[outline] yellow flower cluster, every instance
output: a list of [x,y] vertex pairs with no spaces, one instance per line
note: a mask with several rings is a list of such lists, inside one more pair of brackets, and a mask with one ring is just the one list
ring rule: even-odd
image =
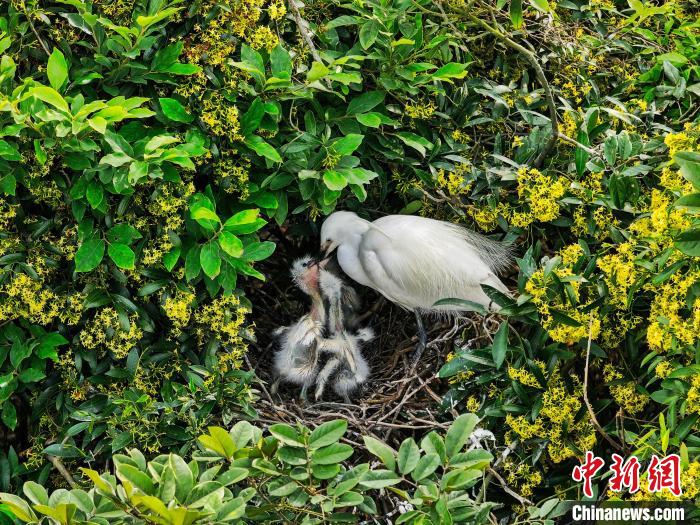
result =
[[436,185],[438,189],[442,190],[451,196],[458,196],[470,193],[473,183],[466,180],[465,175],[470,174],[470,165],[463,163],[460,164],[456,165],[454,171],[450,172],[447,172],[443,169],[438,170],[436,180]]
[[[509,366],[507,371],[509,378],[518,382],[526,386],[537,388],[541,388],[541,385],[535,375],[525,368],[516,368]],[[534,360],[535,364],[539,367],[543,375],[546,373],[546,367],[545,363],[539,360]]]
[[[621,383],[608,385],[614,401],[630,415],[635,415],[643,411],[649,401],[649,397],[637,391],[635,383],[631,381]],[[623,378],[623,374],[616,370],[612,364],[606,364],[604,368],[604,380],[609,383]]]
[[260,26],[250,33],[247,38],[251,48],[255,50],[265,49],[268,52],[272,51],[278,45],[279,41],[278,37],[273,33],[269,27],[265,26]]
[[268,7],[268,13],[269,17],[273,20],[278,20],[282,19],[285,15],[287,11],[286,7],[283,0],[273,0]]
[[[451,384],[455,384],[460,383],[467,381],[473,377],[474,373],[471,369],[466,371],[461,371],[455,375],[449,378],[448,382]],[[451,352],[446,356],[446,362],[453,360],[457,355]],[[477,405],[478,407],[478,400]]]
[[605,255],[597,259],[597,266],[603,273],[605,282],[608,288],[608,292],[612,303],[619,307],[625,307],[627,303],[627,299],[629,291],[636,281],[639,275],[638,267],[635,263],[635,256],[632,243],[627,242],[618,245],[616,252]]
[[470,141],[470,137],[468,133],[462,130],[457,129],[453,131],[451,135],[453,140],[458,143],[465,144],[469,142]]
[[188,291],[177,290],[174,295],[170,295],[163,300],[163,309],[173,326],[173,331],[175,335],[179,335],[184,327],[188,325],[192,315],[192,308],[195,303],[195,295]]
[[572,377],[574,384],[572,393],[567,388],[559,371],[555,369],[548,381],[547,387],[542,396],[543,403],[539,414],[532,423],[524,414],[516,417],[509,413],[506,417],[506,424],[520,439],[525,440],[536,438],[543,438],[548,441],[547,450],[552,461],[558,463],[575,456],[576,451],[567,444],[572,441],[579,450],[590,450],[596,443],[595,431],[586,417],[576,422],[575,416],[581,407],[581,400],[583,393],[583,386],[577,378]]
[[136,346],[143,336],[143,332],[137,325],[138,318],[136,314],[128,317],[119,315],[113,307],[106,307],[101,309],[95,317],[87,323],[79,335],[80,342],[85,348],[93,350],[110,351],[116,359],[124,359],[132,349]]
[[433,115],[437,108],[437,106],[431,101],[429,102],[407,103],[404,107],[405,113],[412,119],[429,119]]
[[694,346],[700,337],[700,298],[695,298],[692,304],[687,303],[688,290],[700,280],[700,269],[696,268],[684,274],[679,272],[675,274],[666,282],[658,287],[654,288],[654,296],[651,306],[647,331],[647,341],[651,349],[661,353],[665,353],[674,348],[676,341],[682,345]]
[[[571,345],[590,336],[592,340],[597,340],[601,332],[601,322],[597,308],[588,313],[581,310],[586,304],[581,304],[574,308],[568,301],[564,302],[560,294],[548,294],[551,276],[545,276],[544,268],[540,268],[532,274],[525,287],[526,292],[532,296],[532,300],[539,312],[542,325],[548,332],[551,338],[555,341]],[[563,254],[567,259],[568,264],[561,264],[551,272],[561,281],[566,282],[570,285],[577,300],[582,300],[579,296],[580,282],[570,279],[574,275],[570,265],[574,263],[571,247],[566,247]],[[554,308],[577,322],[579,326],[574,326],[557,322],[551,314],[550,308]]]
[[4,198],[0,197],[0,231],[9,231],[12,221],[16,216],[16,210],[17,206],[14,206],[8,203]]
[[560,213],[560,207],[557,201],[566,193],[566,185],[561,179],[545,175],[536,169],[530,169],[523,167],[518,170],[518,186],[517,191],[520,199],[528,202],[530,210],[526,212],[514,212],[510,220],[515,227],[526,227],[536,221],[548,222],[557,218]]
[[[149,240],[141,255],[140,262],[145,266],[151,266],[159,264],[162,260],[163,256],[173,248],[172,242],[167,232],[161,233],[161,235],[154,239]],[[134,275],[133,277],[137,279]]]
[[667,378],[673,372],[674,368],[673,364],[668,361],[661,361],[656,365],[655,369],[655,373],[657,377],[663,380]]
[[240,132],[239,112],[236,106],[227,101],[219,92],[213,92],[210,97],[202,100],[202,111],[200,118],[213,134],[219,136],[226,137],[231,141],[242,141],[243,137]]
[[158,223],[163,224],[166,230],[176,231],[184,224],[183,214],[187,209],[189,197],[195,192],[194,183],[190,182],[185,184],[161,184],[153,194],[147,208],[150,214],[160,219]]
[[531,465],[524,461],[514,461],[507,457],[502,464],[506,480],[511,487],[515,487],[521,495],[528,498],[533,495],[533,489],[542,483],[542,477],[541,473],[535,470]]
[[219,185],[223,188],[226,193],[235,194],[239,195],[241,200],[245,200],[249,195],[249,174],[248,167],[250,162],[245,159],[234,159],[230,151],[225,151],[219,160],[214,163],[213,168],[213,172]]
[[[562,118],[562,122],[560,126],[560,132],[570,138],[575,138],[577,134],[578,124],[576,119],[574,116],[574,112],[570,111],[566,111]],[[570,143],[563,140],[564,139],[559,139],[560,142],[564,144],[570,145]]]
[[242,335],[242,328],[245,321],[245,316],[250,310],[241,304],[239,298],[234,295],[226,295],[217,298],[199,308],[194,315],[194,321],[196,325],[196,333],[201,345],[208,338],[214,338],[227,350],[226,354],[219,355],[219,364],[224,372],[228,367],[228,363],[232,363],[232,367],[236,368],[240,365],[240,361],[246,350]]
[[6,284],[0,287],[0,322],[7,320],[24,319],[36,324],[47,325],[57,320],[72,325],[77,324],[82,314],[84,295],[80,294],[68,295],[59,295],[47,287],[41,279],[36,280],[23,273],[17,273]]

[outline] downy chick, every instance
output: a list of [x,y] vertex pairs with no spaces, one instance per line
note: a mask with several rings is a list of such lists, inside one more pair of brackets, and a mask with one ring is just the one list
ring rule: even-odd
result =
[[318,342],[322,339],[326,316],[326,311],[319,287],[319,277],[320,267],[309,257],[305,257],[294,262],[291,272],[294,281],[297,287],[311,298],[311,307],[310,311],[293,324],[276,330],[274,334],[279,337],[280,342],[279,347],[274,356],[274,367],[276,379],[271,388],[272,392],[276,392],[281,381],[297,384],[302,386],[300,396],[303,400],[307,400],[307,390],[314,382],[318,373]]
[[[321,269],[319,280],[322,295],[328,301],[328,313],[329,337],[322,340],[319,345],[319,352],[326,353],[331,356],[318,375],[315,396],[317,400],[321,398],[327,382],[332,378],[334,391],[348,403],[350,403],[349,395],[369,377],[369,367],[360,350],[361,344],[374,338],[373,330],[365,327],[353,334],[346,325],[345,313],[348,307],[347,301],[354,294],[354,290],[348,286],[335,274],[325,269]],[[348,290],[352,290],[352,295]]]

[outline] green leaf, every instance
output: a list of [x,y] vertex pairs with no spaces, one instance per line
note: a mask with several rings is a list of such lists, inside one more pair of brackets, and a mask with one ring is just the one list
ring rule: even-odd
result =
[[185,276],[188,281],[192,281],[199,276],[201,269],[200,258],[201,248],[198,246],[192,246],[187,253],[185,260]]
[[679,250],[687,255],[695,257],[700,257],[700,228],[696,228],[685,231],[675,238],[675,245]]
[[277,163],[282,162],[282,159],[279,154],[275,149],[275,148],[268,143],[261,137],[257,135],[252,135],[245,138],[244,143],[247,146],[257,153],[257,154]]
[[495,336],[492,348],[492,357],[497,369],[500,369],[505,359],[508,348],[508,322],[503,320]]
[[132,249],[128,245],[120,243],[111,243],[108,248],[108,253],[113,262],[120,268],[125,269],[134,269],[135,259],[135,255]]
[[178,122],[186,123],[190,122],[195,118],[187,112],[187,111],[178,100],[171,98],[159,98],[160,107],[164,115],[171,120]]
[[406,475],[412,472],[417,465],[420,458],[420,450],[414,439],[408,438],[402,442],[398,452],[398,464],[399,470],[402,474]]
[[0,139],[0,157],[6,160],[13,161],[21,161],[22,159],[21,155],[18,149],[13,145],[4,140]]
[[265,241],[263,242],[253,242],[244,247],[242,258],[247,261],[260,261],[266,259],[272,255],[276,248],[275,242]]
[[691,182],[696,189],[700,190],[700,153],[696,152],[684,152],[686,151],[676,153],[673,158],[675,162],[679,165],[681,175],[687,180]]
[[208,230],[213,231],[216,229],[215,225],[221,222],[217,214],[212,210],[208,208],[203,205],[201,205],[191,209],[191,218],[195,220],[202,226]]
[[47,69],[47,74],[50,84],[55,90],[60,91],[62,87],[68,79],[68,65],[62,52],[55,47],[48,60]]
[[329,148],[339,155],[348,155],[354,152],[361,144],[364,138],[364,135],[358,134],[348,134],[348,135],[332,142]]
[[218,242],[223,251],[232,257],[237,258],[242,255],[244,250],[242,241],[237,237],[229,232],[224,230],[219,234],[218,238]]
[[328,170],[323,173],[323,179],[325,186],[334,191],[339,191],[343,189],[347,186],[348,182],[347,180],[341,172],[334,170]]
[[419,460],[411,475],[412,479],[417,482],[426,478],[434,473],[436,469],[440,466],[441,462],[440,457],[436,454],[432,453],[426,455]]
[[700,193],[691,193],[693,194],[688,194],[681,197],[673,204],[677,207],[682,207],[687,209],[691,213],[700,213]]
[[367,50],[376,40],[380,30],[381,26],[379,22],[373,19],[370,19],[361,26],[359,37],[360,43],[363,49]]
[[210,434],[199,436],[198,440],[207,448],[228,459],[232,457],[236,450],[235,444],[229,433],[221,427],[208,427],[209,433]]
[[76,272],[88,272],[93,270],[101,263],[105,250],[105,242],[101,239],[91,239],[82,243],[82,244],[75,254],[75,268]]
[[368,451],[378,457],[384,464],[387,468],[393,471],[396,466],[396,458],[395,460],[396,453],[392,448],[381,441],[369,436],[363,436],[364,444]]
[[469,439],[470,436],[479,420],[477,416],[473,414],[462,414],[456,418],[448,430],[445,439],[445,449],[447,457],[450,458],[460,452]]
[[285,48],[279,45],[274,48],[270,54],[270,60],[271,70],[274,77],[283,78],[291,78],[292,70],[292,61],[289,53]]
[[94,209],[98,209],[103,202],[104,198],[104,190],[101,183],[93,179],[88,185],[86,191],[86,197],[90,205]]
[[131,244],[134,240],[142,238],[141,233],[135,228],[129,224],[125,223],[115,225],[107,231],[106,235],[109,242],[116,243]]
[[459,79],[464,78],[467,74],[466,70],[467,64],[451,62],[441,67],[431,75],[431,78],[441,80],[450,81],[450,79],[455,78]]
[[356,116],[357,121],[362,124],[368,127],[377,128],[381,125],[382,120],[378,113],[363,113]]
[[378,91],[369,91],[353,98],[347,108],[347,115],[354,115],[368,112],[375,107],[383,102],[385,98],[385,93]]
[[512,22],[515,29],[520,29],[523,25],[522,0],[511,0],[510,5],[510,17]]
[[395,485],[401,482],[401,478],[397,476],[394,472],[386,470],[371,470],[364,473],[360,478],[359,485],[369,489],[379,489]]
[[125,463],[119,463],[116,469],[116,474],[119,479],[128,481],[142,492],[148,495],[152,495],[154,492],[154,485],[149,476],[133,466]]
[[32,503],[42,505],[49,505],[49,496],[47,490],[41,485],[33,481],[28,481],[24,483],[23,492]]
[[201,267],[204,272],[209,278],[213,279],[220,273],[221,263],[221,259],[219,255],[219,250],[217,244],[213,241],[208,242],[202,247],[200,255],[200,261]]
[[323,424],[314,429],[309,438],[309,446],[313,449],[324,447],[340,440],[347,430],[347,422],[343,420],[333,420]]
[[301,437],[297,431],[289,425],[283,424],[273,424],[269,429],[270,434],[279,441],[287,445],[294,447],[304,447],[305,445]]
[[259,209],[248,209],[237,213],[232,216],[224,223],[223,227],[228,231],[235,234],[248,234],[257,231],[265,225],[267,222],[259,217]]
[[323,465],[329,465],[341,462],[353,455],[353,448],[346,444],[334,443],[324,447],[320,448],[314,451],[312,458],[313,463]]
[[31,95],[56,108],[70,114],[70,109],[64,98],[54,89],[44,86],[33,87],[29,92]]
[[421,156],[425,156],[427,148],[433,149],[433,144],[426,139],[414,133],[408,132],[401,132],[397,134],[398,138],[408,146],[412,148],[417,150],[421,155]]
[[3,405],[2,409],[1,418],[3,422],[10,430],[14,430],[17,424],[17,415],[15,407],[8,399]]
[[330,70],[323,64],[319,62],[313,62],[312,66],[307,73],[307,82],[313,82],[319,80],[329,74]]
[[39,381],[45,378],[46,374],[41,370],[34,368],[29,368],[22,371],[18,376],[19,382],[26,384]]
[[0,178],[0,191],[6,195],[16,195],[16,184],[17,186],[16,180],[14,176],[10,174]]

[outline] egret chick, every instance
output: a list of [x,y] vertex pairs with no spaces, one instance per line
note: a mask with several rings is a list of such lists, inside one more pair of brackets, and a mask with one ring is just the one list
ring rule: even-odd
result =
[[372,330],[368,328],[361,329],[354,334],[349,331],[345,319],[345,303],[353,297],[354,290],[345,284],[341,278],[329,271],[321,268],[319,280],[322,295],[328,300],[328,320],[330,337],[325,338],[320,342],[319,349],[320,353],[327,353],[333,355],[318,374],[315,396],[317,400],[321,398],[327,382],[333,376],[333,390],[346,401],[350,403],[349,394],[367,380],[370,371],[367,362],[362,355],[360,349],[362,343],[367,342],[374,338]]
[[352,212],[340,211],[332,214],[324,221],[321,230],[321,251],[326,258],[336,250],[338,262],[343,271],[356,282],[374,289],[399,306],[415,313],[419,336],[419,341],[413,356],[413,364],[417,362],[427,344],[427,337],[421,317],[422,313],[453,313],[462,309],[456,305],[434,306],[437,301],[448,298],[464,299],[481,305],[494,311],[498,309],[480,287],[483,283],[507,294],[508,290],[496,274],[510,264],[510,251],[507,246],[454,224],[422,217],[403,215],[389,215],[371,222],[361,218]]
[[274,367],[276,379],[271,388],[272,392],[276,392],[281,381],[302,385],[300,396],[303,400],[307,400],[307,390],[314,382],[318,373],[318,341],[322,338],[326,317],[326,310],[319,286],[319,265],[314,262],[311,257],[305,257],[294,262],[291,272],[294,281],[298,288],[311,298],[311,307],[310,311],[293,324],[276,330],[275,335],[280,337],[280,345],[274,356]]

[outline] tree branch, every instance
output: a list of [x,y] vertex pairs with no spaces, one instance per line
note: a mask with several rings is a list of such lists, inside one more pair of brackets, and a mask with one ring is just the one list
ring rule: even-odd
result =
[[70,473],[63,464],[61,460],[56,456],[51,455],[47,454],[47,458],[61,475],[67,482],[71,488],[79,488],[79,486]]

